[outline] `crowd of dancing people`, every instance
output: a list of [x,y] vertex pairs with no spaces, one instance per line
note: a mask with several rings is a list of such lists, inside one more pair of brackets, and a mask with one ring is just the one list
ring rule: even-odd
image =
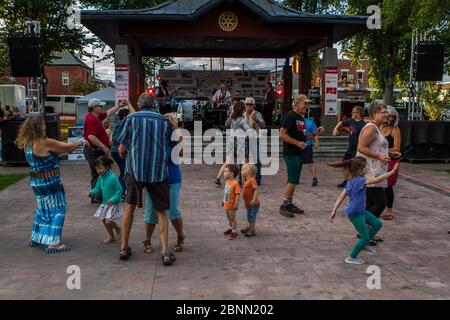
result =
[[[84,125],[84,139],[69,144],[46,137],[45,119],[39,115],[29,116],[19,130],[17,145],[24,150],[30,169],[30,182],[37,204],[29,246],[36,247],[43,246],[47,253],[67,252],[71,248],[62,242],[62,234],[67,204],[63,185],[60,179],[59,155],[82,147],[90,169],[90,191],[85,193],[92,203],[98,204],[98,209],[92,215],[104,225],[107,235],[104,244],[120,241],[119,259],[128,260],[132,254],[129,239],[136,207],[144,207],[145,235],[143,242],[143,252],[153,253],[152,236],[157,226],[159,233],[162,264],[170,267],[176,260],[175,252],[183,251],[186,237],[183,228],[183,220],[179,205],[182,188],[182,175],[180,166],[174,157],[183,157],[183,137],[176,121],[171,114],[157,111],[158,95],[143,93],[134,108],[127,100],[120,101],[111,109],[103,111],[104,102],[97,99],[90,99]],[[337,186],[344,188],[332,210],[330,219],[332,223],[340,204],[348,196],[350,201],[344,211],[357,231],[358,240],[345,259],[346,264],[363,264],[364,260],[358,257],[361,250],[374,251],[372,247],[384,241],[377,235],[382,227],[381,216],[386,220],[393,220],[394,191],[400,158],[401,135],[398,127],[399,117],[397,111],[380,100],[374,100],[368,108],[370,118],[367,122],[363,118],[364,110],[358,106],[353,109],[351,118],[338,123],[331,134],[336,135],[344,128],[348,128],[349,140],[348,149],[341,161],[329,163],[331,167],[341,168],[345,180]],[[240,231],[246,237],[256,236],[256,222],[261,206],[265,205],[259,191],[262,182],[260,157],[253,162],[249,161],[246,140],[242,143],[227,138],[231,145],[217,176],[211,183],[223,187],[222,207],[225,211],[228,223],[223,235],[234,241],[239,235],[236,215],[238,211],[241,193],[247,216],[247,224]],[[305,212],[293,202],[296,188],[299,184],[303,164],[308,165],[312,180],[312,188],[319,185],[313,154],[319,143],[319,137],[324,131],[324,127],[317,127],[314,122],[306,117],[310,100],[302,93],[294,97],[291,110],[284,115],[278,135],[283,142],[283,156],[287,173],[287,180],[279,210],[283,217],[292,218]],[[254,98],[249,97],[242,101],[236,102],[226,124],[231,129],[244,131],[252,129],[257,132],[267,126],[269,110],[256,111]],[[177,235],[176,241],[171,250],[168,242],[169,219]],[[242,165],[233,164],[236,155],[243,155]],[[120,173],[118,178],[112,169],[116,164]]]

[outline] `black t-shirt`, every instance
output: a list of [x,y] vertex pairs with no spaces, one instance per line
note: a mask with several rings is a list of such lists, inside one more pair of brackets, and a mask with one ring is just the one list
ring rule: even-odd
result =
[[364,120],[357,121],[352,118],[345,119],[347,120],[342,121],[342,125],[350,128],[349,139],[349,147],[357,147],[359,139],[359,136],[362,129],[366,124]]
[[[282,128],[286,129],[289,136],[294,139],[305,142],[307,137],[305,136],[306,130],[306,126],[304,118],[295,112],[290,110],[285,116],[282,124]],[[285,155],[302,156],[302,150],[298,147],[292,144],[287,144],[289,143],[284,142],[284,146],[283,150]]]

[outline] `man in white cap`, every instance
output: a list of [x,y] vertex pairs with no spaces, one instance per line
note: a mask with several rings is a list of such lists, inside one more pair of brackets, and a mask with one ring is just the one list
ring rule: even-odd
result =
[[[251,97],[247,97],[244,102],[245,106],[245,111],[244,116],[248,123],[250,128],[255,130],[259,135],[259,130],[265,128],[265,122],[262,114],[254,109],[255,105],[255,99]],[[259,153],[259,149],[260,145],[258,137],[256,140],[257,151],[256,162],[257,169],[256,180],[259,186],[261,182],[261,165]],[[247,150],[250,150],[250,145],[247,145]]]
[[[94,163],[101,156],[106,156],[111,158],[111,153],[109,148],[110,144],[108,136],[102,122],[104,119],[113,114],[120,108],[119,104],[105,112],[102,112],[102,108],[106,103],[96,98],[93,98],[88,101],[88,113],[85,118],[84,123],[84,138],[89,143],[85,146],[84,153],[85,157],[89,164],[91,172],[91,187],[94,188],[98,178],[98,175]],[[99,203],[100,199],[91,198],[91,203]]]

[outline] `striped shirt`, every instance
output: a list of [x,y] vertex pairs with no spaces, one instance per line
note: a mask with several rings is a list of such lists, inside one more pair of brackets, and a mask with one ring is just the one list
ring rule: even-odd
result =
[[168,156],[166,152],[171,139],[172,129],[167,119],[162,115],[151,109],[144,109],[129,115],[123,122],[117,139],[121,144],[125,145],[127,150],[126,163],[126,172],[133,175],[138,182],[153,183],[161,182],[168,178]]

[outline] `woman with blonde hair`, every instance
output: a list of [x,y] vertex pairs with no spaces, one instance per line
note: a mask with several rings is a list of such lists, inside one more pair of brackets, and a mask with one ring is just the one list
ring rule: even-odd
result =
[[225,163],[222,165],[216,178],[214,181],[216,184],[221,185],[221,178],[227,165],[233,163],[235,155],[240,163],[245,163],[245,132],[250,128],[247,120],[244,115],[245,109],[245,104],[240,101],[235,103],[233,107],[233,111],[229,118],[226,120],[225,125],[231,127],[230,133],[232,134],[227,135],[227,154]]
[[37,209],[34,214],[34,222],[32,230],[31,239],[29,244],[32,248],[41,245],[46,245],[45,252],[50,253],[66,252],[70,247],[61,243],[61,239],[66,210],[66,201],[64,189],[60,178],[58,154],[66,153],[82,146],[83,142],[79,141],[69,144],[48,138],[46,134],[46,128],[43,116],[39,115],[32,115],[27,118],[25,122],[21,125],[16,142],[17,146],[25,151],[25,157],[30,166],[30,176],[29,181],[34,193],[37,204]]

